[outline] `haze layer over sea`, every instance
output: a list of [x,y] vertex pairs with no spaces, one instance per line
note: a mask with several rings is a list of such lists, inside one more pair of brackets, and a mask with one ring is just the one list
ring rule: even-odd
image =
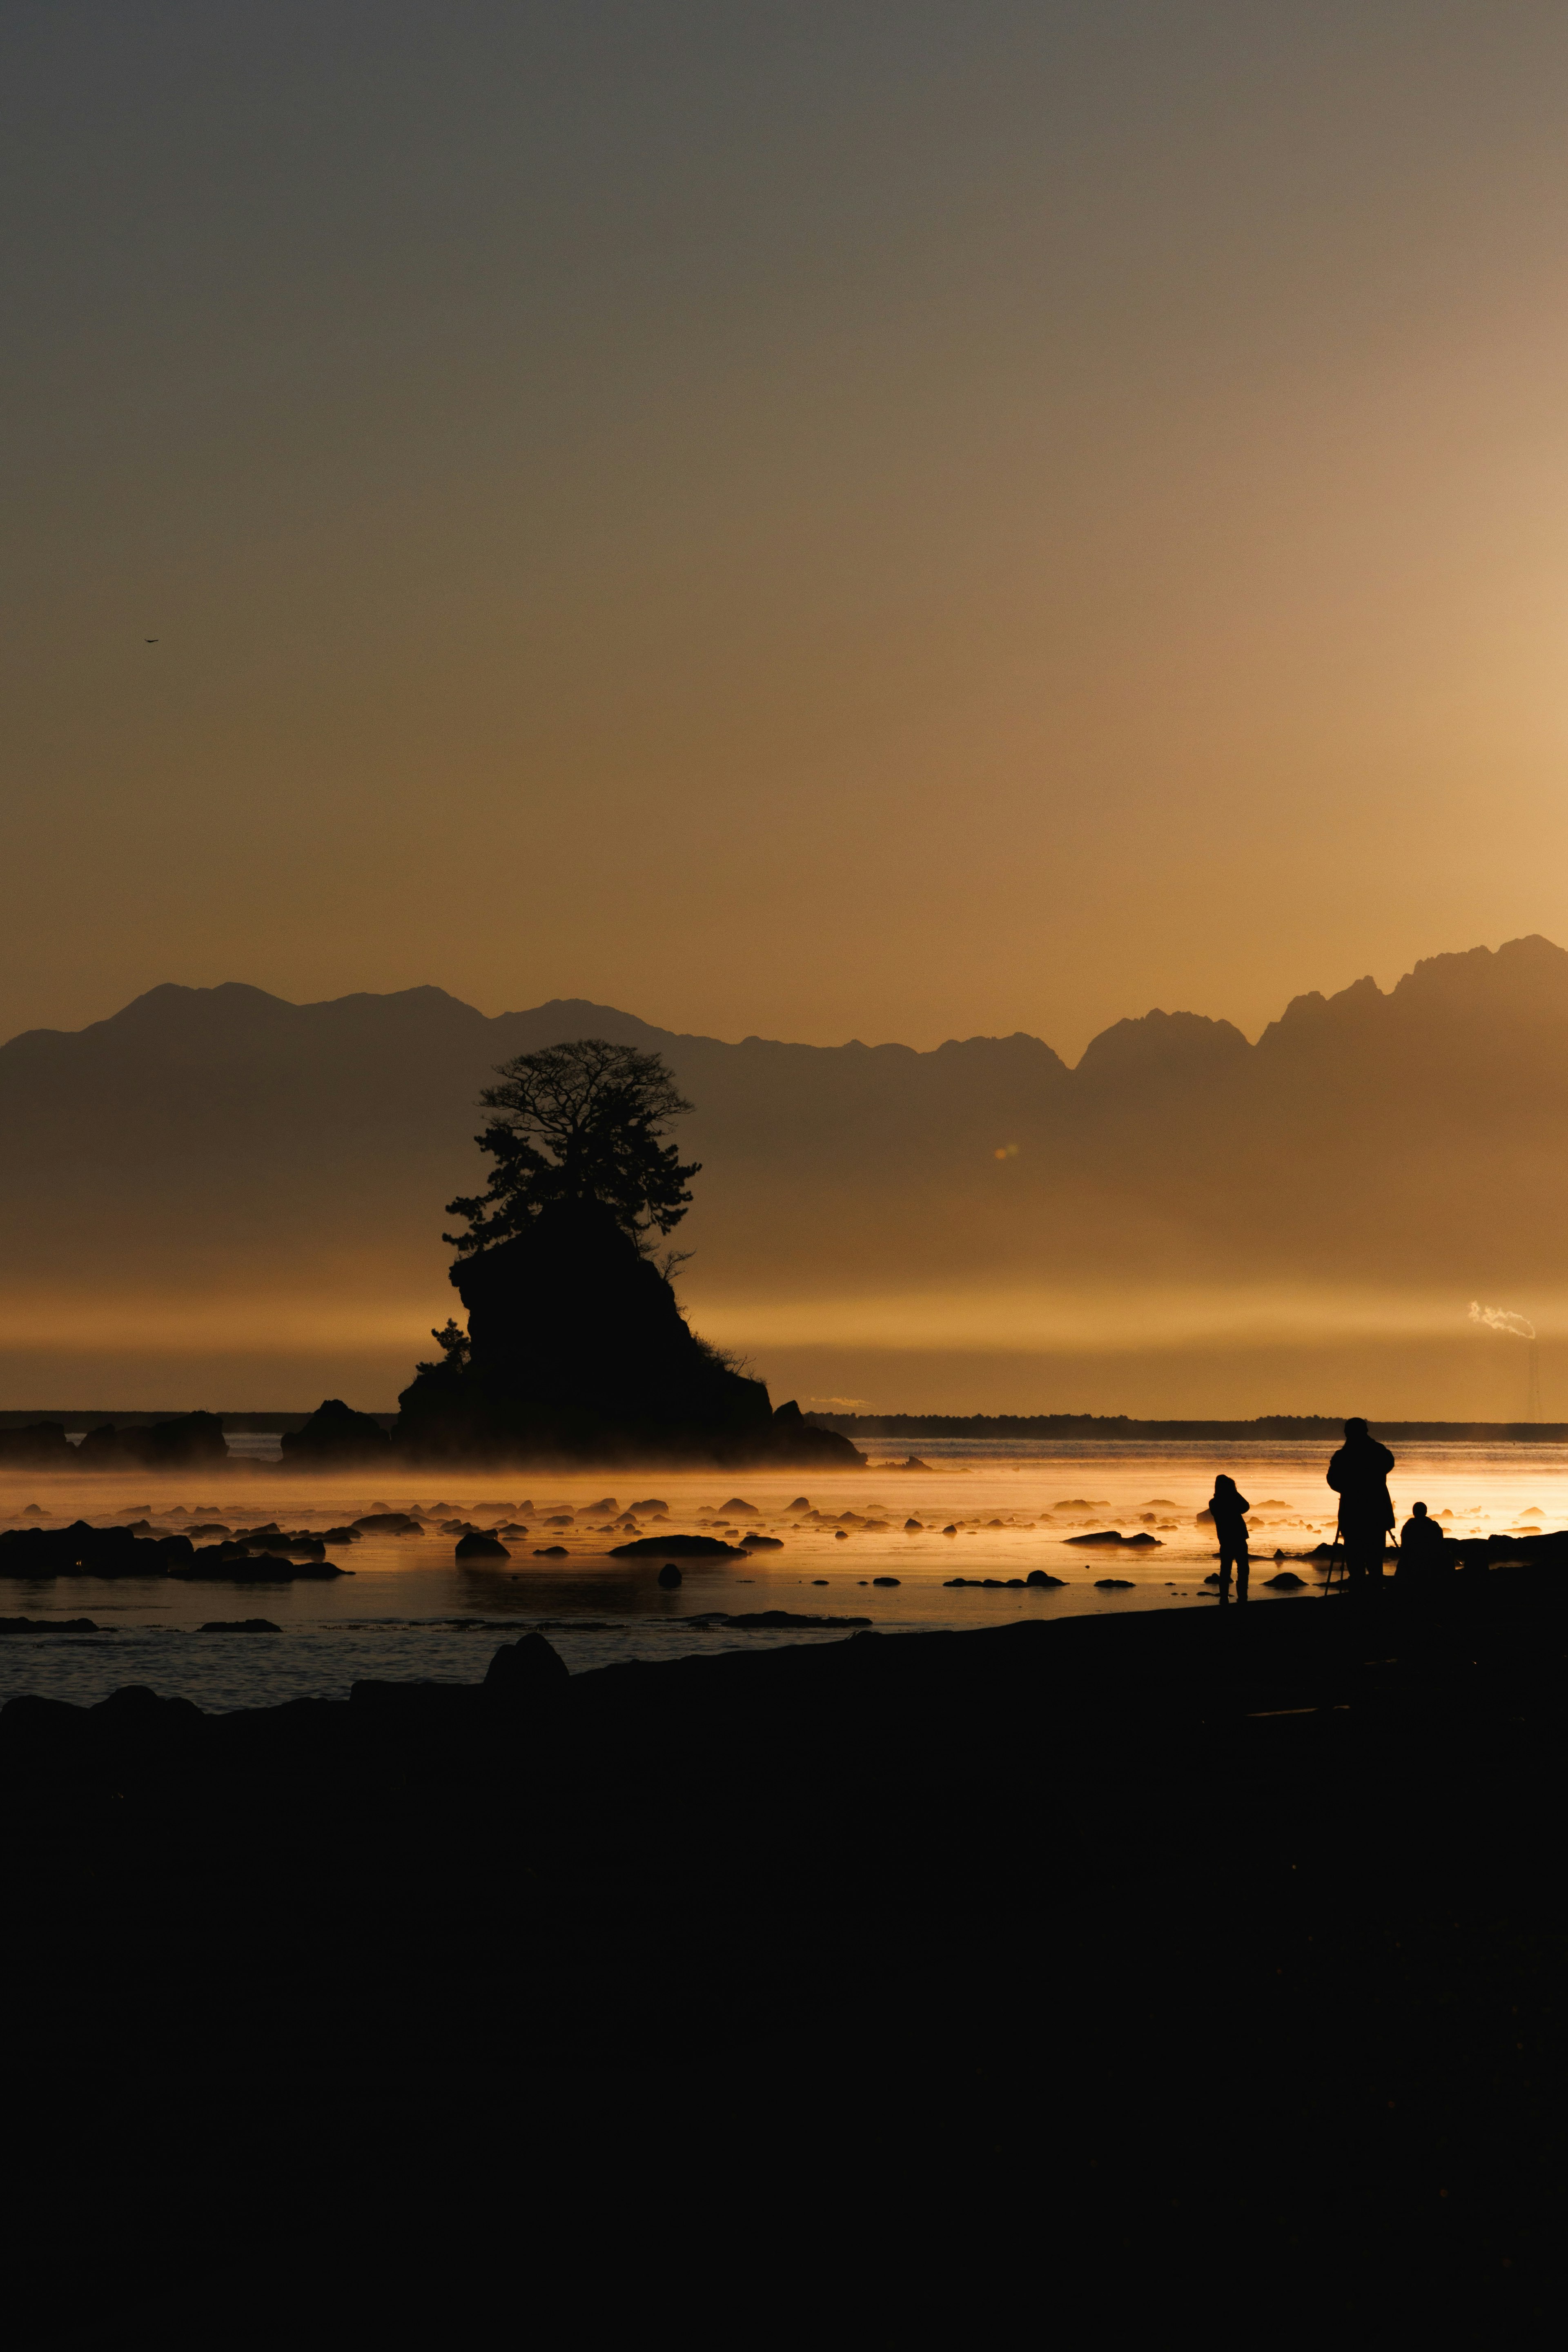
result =
[[[1303,1558],[1335,1528],[1324,1446],[1279,1443],[1226,1450],[1198,1444],[930,1442],[914,1466],[876,1459],[865,1474],[520,1472],[295,1475],[270,1465],[260,1437],[226,1471],[189,1475],[9,1474],[0,1486],[0,1527],[148,1521],[161,1533],[194,1524],[323,1531],[379,1511],[405,1511],[424,1522],[421,1534],[373,1534],[328,1553],[353,1574],[273,1583],[115,1578],[0,1579],[0,1618],[33,1621],[0,1637],[0,1700],[25,1690],[89,1704],[132,1682],[219,1711],[309,1696],[343,1698],[357,1679],[479,1681],[495,1646],[539,1624],[573,1670],[712,1650],[849,1639],[854,1627],[747,1627],[721,1621],[771,1612],[866,1621],[883,1633],[978,1627],[1026,1618],[1215,1605],[1213,1530],[1198,1522],[1216,1470],[1228,1471],[1252,1503],[1252,1605],[1309,1606],[1321,1589],[1321,1565]],[[1517,1444],[1414,1446],[1400,1455],[1390,1486],[1401,1521],[1419,1496],[1454,1535],[1568,1527],[1568,1447]],[[633,1533],[771,1537],[777,1543],[736,1559],[682,1560],[679,1588],[660,1589],[661,1551],[629,1562],[608,1555]],[[441,1520],[486,1528],[525,1524],[527,1535],[504,1534],[510,1559],[461,1565]],[[1101,1529],[1155,1538],[1152,1546],[1079,1547],[1069,1539]],[[200,1631],[216,1621],[266,1618],[277,1632]],[[1021,1583],[1037,1568],[1063,1581],[1045,1590]],[[1282,1569],[1306,1580],[1299,1589],[1268,1587]],[[64,1631],[64,1621],[86,1619],[93,1631]]]

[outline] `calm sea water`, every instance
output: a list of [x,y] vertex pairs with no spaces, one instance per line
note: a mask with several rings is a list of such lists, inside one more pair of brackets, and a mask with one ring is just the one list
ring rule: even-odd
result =
[[[519,1472],[423,1478],[412,1490],[400,1471],[373,1483],[286,1475],[267,1459],[276,1444],[257,1438],[247,1460],[202,1479],[12,1475],[0,1484],[0,1526],[149,1518],[159,1530],[180,1528],[183,1514],[243,1528],[275,1519],[285,1528],[323,1528],[384,1507],[426,1517],[423,1536],[370,1538],[335,1555],[355,1571],[334,1581],[243,1586],[73,1577],[37,1583],[0,1577],[0,1615],[38,1620],[39,1630],[0,1636],[0,1699],[27,1690],[89,1703],[131,1682],[220,1711],[305,1696],[342,1697],[356,1678],[479,1680],[497,1643],[542,1623],[573,1671],[616,1661],[848,1637],[830,1631],[749,1632],[693,1622],[703,1613],[772,1611],[865,1617],[885,1631],[952,1628],[1152,1607],[1211,1608],[1212,1531],[1196,1524],[1217,1469],[1232,1474],[1252,1504],[1254,1602],[1302,1607],[1319,1589],[1312,1567],[1286,1562],[1309,1581],[1304,1596],[1270,1593],[1273,1552],[1303,1553],[1334,1528],[1324,1447],[1279,1444],[1229,1450],[1193,1445],[926,1443],[920,1469],[875,1459],[868,1473],[553,1475],[521,1484]],[[1559,1446],[1423,1446],[1402,1453],[1390,1486],[1402,1520],[1418,1496],[1456,1534],[1568,1526],[1568,1450]],[[630,1565],[606,1556],[626,1531],[609,1523],[631,1504],[664,1503],[668,1517],[640,1513],[640,1532],[765,1532],[783,1546],[740,1561],[685,1562],[679,1590],[659,1590],[658,1557]],[[436,1516],[489,1526],[521,1517],[529,1528],[502,1564],[460,1567]],[[1131,1552],[1074,1549],[1069,1536],[1105,1528],[1155,1535],[1159,1548]],[[201,1633],[206,1621],[268,1618],[277,1633]],[[1007,1587],[1037,1567],[1066,1580],[1058,1591]],[[825,1517],[857,1514],[843,1533],[791,1509],[803,1496]],[[51,1630],[59,1619],[91,1618],[90,1634]],[[950,1589],[953,1577],[1000,1580],[994,1588]],[[565,1558],[534,1556],[559,1543]]]

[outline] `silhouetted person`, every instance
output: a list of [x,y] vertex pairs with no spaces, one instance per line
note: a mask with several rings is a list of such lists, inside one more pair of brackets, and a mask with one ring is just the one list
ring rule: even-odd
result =
[[1218,1538],[1220,1559],[1220,1600],[1227,1601],[1233,1566],[1236,1571],[1237,1601],[1247,1599],[1249,1566],[1246,1514],[1250,1507],[1229,1476],[1217,1473],[1209,1506]]
[[1340,1496],[1339,1525],[1344,1542],[1348,1584],[1352,1592],[1382,1583],[1383,1554],[1387,1532],[1395,1523],[1386,1482],[1395,1460],[1389,1449],[1371,1438],[1365,1419],[1352,1418],[1344,1423],[1344,1443],[1331,1459],[1326,1481]]
[[1444,1530],[1428,1514],[1425,1501],[1417,1501],[1412,1505],[1412,1517],[1405,1522],[1400,1535],[1400,1556],[1395,1580],[1400,1590],[1425,1590],[1448,1571]]

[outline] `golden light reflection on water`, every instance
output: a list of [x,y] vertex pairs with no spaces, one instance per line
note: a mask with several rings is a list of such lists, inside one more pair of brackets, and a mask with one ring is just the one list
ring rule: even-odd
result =
[[[1217,1468],[1233,1474],[1253,1505],[1254,1600],[1268,1603],[1274,1553],[1304,1554],[1333,1532],[1324,1445],[1143,1447],[1035,1447],[984,1458],[928,1447],[925,1470],[883,1465],[833,1475],[639,1471],[407,1475],[310,1479],[260,1466],[185,1475],[8,1476],[0,1489],[0,1516],[8,1526],[82,1517],[102,1523],[146,1517],[162,1529],[197,1511],[237,1528],[268,1521],[321,1528],[383,1507],[417,1511],[426,1524],[420,1537],[371,1537],[339,1554],[353,1575],[268,1586],[80,1578],[0,1584],[0,1614],[38,1622],[89,1617],[98,1636],[9,1636],[0,1645],[0,1695],[32,1688],[91,1698],[134,1679],[216,1706],[256,1705],[308,1693],[342,1696],[354,1678],[478,1680],[494,1641],[542,1619],[574,1672],[626,1659],[846,1636],[797,1630],[750,1633],[693,1621],[763,1611],[864,1618],[886,1631],[967,1627],[1131,1608],[1211,1608],[1212,1537],[1197,1521]],[[1568,1448],[1426,1446],[1402,1451],[1390,1486],[1401,1520],[1419,1496],[1455,1535],[1568,1525]],[[668,1513],[638,1512],[640,1533],[705,1532],[738,1546],[747,1533],[773,1535],[781,1546],[738,1559],[685,1562],[679,1590],[658,1588],[659,1554],[630,1563],[611,1559],[629,1504],[659,1501]],[[492,1527],[527,1506],[527,1538],[507,1538],[511,1558],[490,1567],[459,1568],[437,1516]],[[279,1638],[195,1634],[203,1623],[253,1615],[273,1622]],[[1155,1537],[1149,1548],[1075,1548],[1072,1537],[1101,1528]],[[1286,1560],[1307,1582],[1289,1605],[1306,1605],[1318,1588],[1310,1562]],[[1016,1582],[1037,1568],[1063,1581],[1045,1591]]]

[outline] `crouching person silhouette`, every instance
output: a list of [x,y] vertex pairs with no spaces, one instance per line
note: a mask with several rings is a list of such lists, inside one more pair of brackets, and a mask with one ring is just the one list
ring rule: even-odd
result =
[[1326,1481],[1340,1496],[1339,1523],[1344,1542],[1348,1590],[1352,1593],[1368,1591],[1383,1581],[1383,1557],[1387,1531],[1395,1524],[1386,1481],[1395,1459],[1387,1448],[1371,1438],[1366,1420],[1354,1417],[1344,1423],[1344,1442],[1331,1459]]
[[1249,1561],[1246,1514],[1250,1507],[1229,1476],[1217,1473],[1209,1506],[1219,1544],[1220,1564],[1219,1597],[1222,1603],[1228,1600],[1233,1566],[1236,1573],[1237,1601],[1246,1601],[1248,1592]]
[[1430,1517],[1425,1501],[1415,1501],[1412,1507],[1412,1517],[1405,1522],[1400,1536],[1400,1555],[1394,1584],[1401,1592],[1428,1591],[1447,1575],[1452,1564],[1447,1555],[1444,1528]]

